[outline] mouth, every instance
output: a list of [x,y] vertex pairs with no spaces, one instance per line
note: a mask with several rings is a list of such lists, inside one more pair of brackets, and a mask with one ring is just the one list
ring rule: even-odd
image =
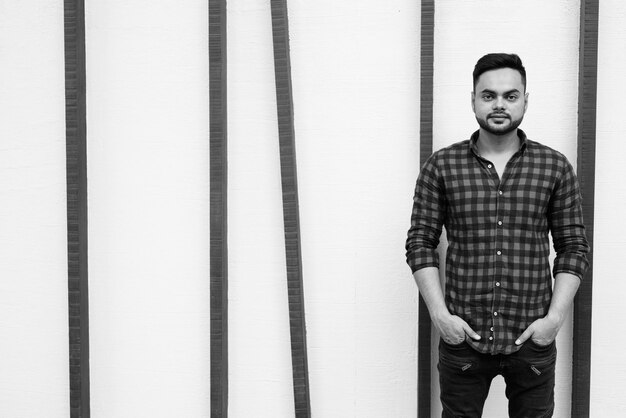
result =
[[497,119],[508,119],[509,117],[508,115],[504,114],[492,114],[488,116],[488,118]]

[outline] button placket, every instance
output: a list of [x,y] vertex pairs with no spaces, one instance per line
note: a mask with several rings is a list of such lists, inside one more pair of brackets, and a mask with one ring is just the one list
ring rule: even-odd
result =
[[504,215],[503,211],[504,207],[503,200],[505,195],[502,189],[502,182],[497,186],[496,193],[496,204],[495,223],[494,227],[495,233],[495,238],[494,242],[495,246],[495,274],[493,278],[493,282],[494,296],[492,312],[492,325],[490,328],[490,334],[488,339],[490,343],[495,344],[495,334],[494,330],[498,322],[499,314],[498,310],[500,306],[501,294],[501,282],[503,271],[503,233],[504,235],[503,224]]
[[494,322],[492,322],[493,325],[489,328],[490,334],[488,340],[492,342],[495,338],[494,332],[495,319],[494,317]]

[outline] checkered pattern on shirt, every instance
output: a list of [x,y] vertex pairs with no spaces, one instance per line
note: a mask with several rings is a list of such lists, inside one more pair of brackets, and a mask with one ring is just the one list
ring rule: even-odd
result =
[[523,131],[518,130],[522,146],[508,163],[501,180],[490,162],[479,156],[476,144],[478,131],[468,140],[450,146],[435,153],[425,162],[417,181],[410,227],[406,244],[407,261],[413,272],[428,266],[439,266],[437,247],[442,229],[445,225],[449,245],[446,254],[446,276],[445,301],[450,312],[461,317],[482,337],[479,342],[469,341],[479,352],[509,354],[520,348],[513,343],[531,322],[547,315],[552,293],[552,280],[549,263],[549,232],[551,232],[556,253],[553,273],[569,272],[581,278],[588,267],[586,254],[589,250],[584,231],[579,188],[573,168],[563,155],[548,147],[527,139]]

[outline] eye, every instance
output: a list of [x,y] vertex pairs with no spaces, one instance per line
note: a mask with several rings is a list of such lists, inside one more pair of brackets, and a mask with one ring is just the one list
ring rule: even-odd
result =
[[491,94],[483,94],[482,97],[483,100],[488,101],[492,100],[493,99],[493,95]]
[[515,101],[519,98],[518,97],[517,95],[509,95],[508,97],[507,95],[507,100],[510,101]]

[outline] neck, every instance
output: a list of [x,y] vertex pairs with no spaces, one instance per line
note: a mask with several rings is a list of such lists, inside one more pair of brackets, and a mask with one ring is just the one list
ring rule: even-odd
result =
[[517,129],[504,135],[495,135],[480,128],[477,143],[479,149],[482,155],[491,154],[497,154],[514,153],[520,148],[520,140],[517,133]]

